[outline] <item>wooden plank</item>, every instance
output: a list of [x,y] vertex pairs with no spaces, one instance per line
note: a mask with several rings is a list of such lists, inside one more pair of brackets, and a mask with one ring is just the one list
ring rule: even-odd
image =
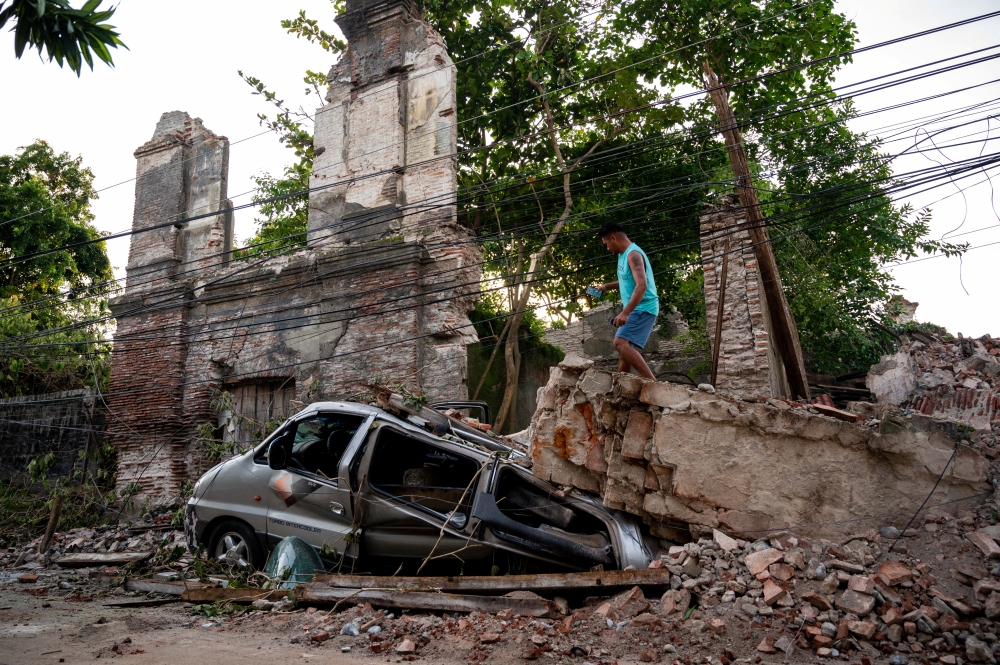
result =
[[670,572],[664,568],[640,570],[496,576],[398,577],[351,575],[317,575],[311,586],[321,586],[344,589],[373,588],[406,591],[439,591],[453,593],[470,593],[500,595],[514,591],[531,591],[537,593],[564,591],[598,591],[606,590],[610,593],[615,590],[635,586],[650,588],[665,588],[670,586]]
[[271,590],[248,588],[199,587],[201,588],[191,588],[184,590],[180,597],[187,602],[204,603],[222,601],[237,603],[250,603],[262,599],[274,601],[287,597],[291,589],[275,589]]
[[182,601],[181,597],[173,597],[164,599],[141,599],[128,601],[109,603],[105,603],[103,607],[114,608],[152,607],[169,604]]
[[76,553],[63,555],[54,562],[63,567],[84,567],[106,565],[122,565],[134,562],[142,561],[152,556],[153,552],[112,552],[108,553]]
[[545,617],[557,617],[559,613],[553,602],[540,598],[512,598],[493,596],[481,596],[386,589],[340,589],[313,583],[295,589],[295,600],[306,604],[323,605],[334,605],[341,601],[352,604],[368,602],[376,606],[393,608],[437,611],[464,612],[482,611],[492,614],[505,609],[512,609],[522,616]]
[[180,596],[186,589],[198,587],[205,587],[208,586],[200,583],[185,582],[169,582],[145,579],[130,579],[125,580],[125,588],[130,591],[151,592]]

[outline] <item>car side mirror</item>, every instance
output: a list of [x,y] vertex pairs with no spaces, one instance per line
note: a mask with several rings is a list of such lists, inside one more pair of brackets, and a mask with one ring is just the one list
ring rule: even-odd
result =
[[267,455],[268,465],[272,470],[282,470],[286,468],[288,463],[287,454],[285,447],[285,443],[286,437],[280,436],[273,441],[269,446]]

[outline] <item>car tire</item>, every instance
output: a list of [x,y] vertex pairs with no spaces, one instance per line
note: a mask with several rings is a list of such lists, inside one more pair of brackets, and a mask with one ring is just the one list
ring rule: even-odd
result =
[[249,567],[260,571],[265,564],[266,556],[254,532],[246,523],[236,520],[227,520],[220,523],[213,529],[209,542],[207,553],[214,560],[223,566],[236,567]]

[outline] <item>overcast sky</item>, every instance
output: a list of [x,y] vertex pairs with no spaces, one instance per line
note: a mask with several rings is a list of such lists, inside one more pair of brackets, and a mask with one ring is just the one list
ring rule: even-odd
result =
[[[318,48],[285,34],[278,23],[301,8],[327,26],[332,26],[333,11],[328,0],[303,0],[293,3],[253,0],[176,1],[166,4],[122,0],[114,20],[130,50],[115,53],[115,69],[101,65],[77,78],[71,71],[40,62],[33,53],[15,61],[11,35],[0,34],[0,74],[6,102],[0,106],[0,154],[8,154],[39,137],[49,141],[55,149],[81,155],[96,175],[96,187],[105,188],[135,176],[134,150],[149,139],[162,111],[181,110],[203,119],[206,126],[234,142],[262,132],[256,114],[270,110],[237,75],[238,68],[267,82],[292,108],[302,105],[310,112],[318,105],[315,96],[306,96],[301,78],[306,68],[327,72],[333,61]],[[934,322],[967,335],[1000,334],[1000,311],[997,276],[1000,269],[999,244],[969,252],[963,260],[938,258],[892,268],[906,298],[920,302],[917,320]],[[837,7],[857,22],[861,45],[871,44],[998,9],[995,0],[840,0]],[[838,82],[849,83],[994,44],[1000,31],[1000,17],[983,22],[863,54],[842,71]],[[951,185],[913,196],[909,201],[917,207],[933,205],[932,238],[958,228],[948,239],[979,245],[1000,242],[1000,216],[992,207],[990,186],[979,177],[963,181],[964,194]],[[238,204],[249,201],[250,176],[265,171],[278,174],[294,157],[269,134],[231,147],[229,196]],[[1000,69],[994,61],[857,99],[857,106],[863,111],[1000,77]],[[879,114],[857,121],[856,129],[871,130],[956,107],[1000,97],[1000,83],[926,104]],[[94,206],[97,227],[111,233],[130,229],[135,185],[129,183],[103,191]],[[961,159],[978,154],[981,144],[899,159],[896,173],[934,165],[932,160]],[[128,238],[109,242],[109,253],[119,275],[127,262]],[[244,241],[253,234],[253,214],[250,210],[237,212],[236,236]],[[992,136],[1000,136],[1000,121],[993,121]],[[953,135],[985,130],[980,124]],[[909,145],[902,141],[892,144],[894,153]],[[988,142],[985,152],[996,152],[998,142]],[[948,142],[948,134],[935,139]]]

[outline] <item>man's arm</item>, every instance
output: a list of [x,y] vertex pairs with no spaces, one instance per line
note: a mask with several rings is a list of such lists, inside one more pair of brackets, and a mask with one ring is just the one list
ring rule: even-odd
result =
[[628,264],[635,282],[636,286],[628,303],[626,303],[624,309],[614,320],[614,325],[617,327],[624,325],[632,311],[636,308],[644,296],[647,288],[647,283],[645,273],[645,264],[641,255],[637,252],[631,252],[628,257]]
[[618,280],[613,282],[603,284],[597,287],[600,291],[605,292],[613,290],[619,290],[619,284]]

